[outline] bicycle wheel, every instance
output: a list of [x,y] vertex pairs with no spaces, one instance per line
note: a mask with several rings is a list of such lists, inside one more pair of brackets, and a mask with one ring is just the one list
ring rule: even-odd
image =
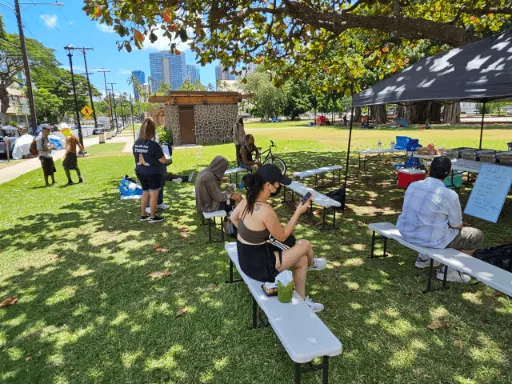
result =
[[270,156],[265,160],[264,164],[272,164],[278,167],[281,171],[284,176],[286,173],[287,168],[286,164],[281,158],[274,156],[270,157]]

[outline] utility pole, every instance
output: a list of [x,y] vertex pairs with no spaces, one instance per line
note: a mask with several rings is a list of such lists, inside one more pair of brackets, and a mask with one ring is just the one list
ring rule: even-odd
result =
[[[103,72],[104,77],[105,91],[105,97],[106,99],[109,95],[107,83],[106,74],[108,72],[110,72],[110,70],[100,69],[94,69],[98,72]],[[110,123],[110,127],[113,128],[113,124],[112,109],[111,102],[109,99],[109,110],[108,108],[109,113]]]
[[[117,113],[115,101],[114,85],[117,83],[109,83],[111,86],[111,94],[110,98],[111,102],[111,109],[112,107],[112,103],[114,104],[114,108],[112,114],[115,124],[116,131],[118,130]],[[112,96],[114,99],[113,103],[112,101]],[[114,120],[114,116],[115,114],[115,118]]]
[[36,135],[37,125],[37,120],[31,78],[30,69],[23,28],[21,14],[20,5],[43,5],[64,6],[64,4],[57,1],[53,3],[47,2],[24,2],[20,3],[19,0],[14,0],[14,8],[9,5],[4,3],[0,3],[2,5],[9,8],[15,12],[16,16],[19,33],[20,45],[24,67],[25,76],[27,88],[27,94],[30,113],[30,128],[32,128],[32,133]]
[[83,146],[83,138],[81,126],[80,121],[80,117],[78,107],[78,101],[77,97],[75,84],[74,77],[72,62],[72,58],[73,54],[72,55],[73,48],[69,45],[68,45],[63,48],[67,50],[68,50],[68,54],[71,74],[73,91],[74,97],[75,107],[75,111],[78,129],[79,136],[79,140],[82,146]]
[[129,98],[130,106],[131,119],[132,125],[132,130],[134,142],[135,142],[135,134],[134,119],[133,114],[134,116],[134,111],[133,106],[132,97],[131,94]]
[[86,57],[86,51],[91,50],[93,50],[93,48],[87,48],[84,47],[80,48],[75,48],[73,49],[78,49],[82,51],[84,58],[85,70],[87,82],[88,83],[89,97],[93,114],[94,124],[96,128],[98,125],[97,118],[94,105],[92,92],[91,88],[91,84],[89,79],[89,75]]

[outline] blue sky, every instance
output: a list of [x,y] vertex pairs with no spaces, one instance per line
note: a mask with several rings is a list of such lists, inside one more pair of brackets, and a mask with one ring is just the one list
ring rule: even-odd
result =
[[[103,68],[111,70],[107,75],[107,81],[116,83],[114,90],[124,92],[133,93],[127,81],[132,70],[144,70],[146,77],[150,75],[149,68],[149,53],[168,49],[168,40],[160,39],[153,45],[147,43],[143,50],[134,49],[131,53],[117,50],[116,41],[120,40],[117,34],[104,25],[101,26],[94,21],[90,20],[82,9],[83,2],[79,0],[60,0],[65,5],[61,7],[49,5],[21,5],[21,12],[26,37],[40,40],[45,46],[55,49],[55,56],[62,63],[63,67],[69,68],[67,52],[62,48],[68,44],[77,47],[91,47],[95,49],[88,52],[87,57],[89,72],[95,72],[90,68]],[[0,5],[0,12],[3,16],[6,30],[11,33],[18,33],[15,14],[7,7]],[[215,84],[215,64],[209,64],[204,67],[198,66],[200,70],[201,82],[206,85],[210,82]],[[84,73],[84,67],[83,56],[81,52],[75,52],[73,59],[74,70],[79,73]],[[90,76],[91,81],[100,91],[104,92],[104,82],[102,73],[96,72]],[[187,64],[195,64],[195,54],[191,53],[186,44],[180,43],[179,49],[185,54]],[[13,0],[0,0],[2,2],[14,7]]]

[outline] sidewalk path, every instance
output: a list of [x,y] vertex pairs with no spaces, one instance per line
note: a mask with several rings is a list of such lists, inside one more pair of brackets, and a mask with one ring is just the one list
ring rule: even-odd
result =
[[[41,168],[40,160],[37,158],[26,159],[19,163],[0,169],[0,184],[8,182],[28,172]],[[126,144],[133,143],[133,139],[131,136],[119,135],[106,142],[109,143],[128,143]],[[96,135],[95,137],[84,139],[84,146],[87,148],[93,145],[98,145],[98,138]],[[53,156],[54,160],[58,160],[63,158],[65,154],[65,149],[56,152]]]

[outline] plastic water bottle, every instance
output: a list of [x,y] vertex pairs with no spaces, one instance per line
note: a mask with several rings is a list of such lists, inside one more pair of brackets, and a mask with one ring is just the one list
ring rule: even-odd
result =
[[378,149],[381,150],[382,148],[382,144],[380,140],[378,142]]
[[244,187],[243,183],[240,183],[239,185],[239,189],[242,190],[244,189]]

